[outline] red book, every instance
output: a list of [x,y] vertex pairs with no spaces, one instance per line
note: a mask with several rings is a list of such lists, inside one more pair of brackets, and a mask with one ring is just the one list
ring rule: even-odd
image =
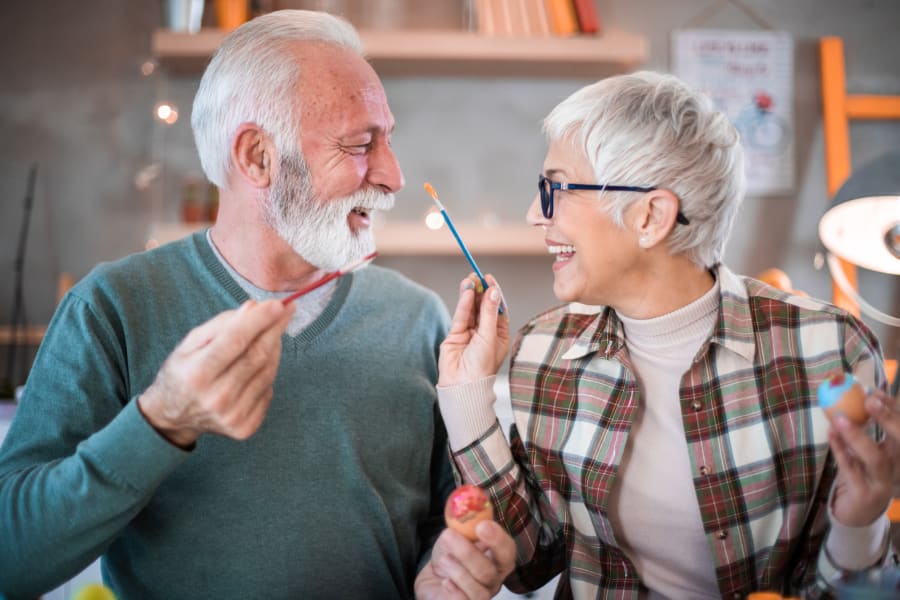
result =
[[579,26],[579,30],[583,33],[598,34],[601,28],[599,16],[594,0],[573,0],[573,2]]

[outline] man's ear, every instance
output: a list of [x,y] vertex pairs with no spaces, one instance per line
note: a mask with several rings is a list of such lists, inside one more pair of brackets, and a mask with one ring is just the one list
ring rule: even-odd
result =
[[274,145],[271,139],[260,127],[253,123],[245,123],[240,125],[234,138],[231,150],[232,156],[232,161],[235,166],[236,174],[246,181],[250,186],[258,188],[267,188],[271,183],[274,160]]

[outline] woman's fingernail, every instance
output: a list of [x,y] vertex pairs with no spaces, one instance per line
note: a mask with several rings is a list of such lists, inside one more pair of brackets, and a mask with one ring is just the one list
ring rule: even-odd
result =
[[850,422],[846,416],[841,411],[836,411],[833,416],[832,420],[835,427],[843,430],[849,428]]
[[490,293],[490,299],[495,302],[499,301],[500,296],[498,291],[496,289],[492,289]]
[[879,414],[883,412],[886,408],[883,400],[878,397],[871,396],[866,399],[866,407],[872,411]]
[[480,294],[484,292],[484,288],[480,281],[476,284],[476,286],[475,288],[477,293]]
[[475,284],[470,280],[466,280],[464,284],[463,285],[463,290],[470,290],[475,288]]

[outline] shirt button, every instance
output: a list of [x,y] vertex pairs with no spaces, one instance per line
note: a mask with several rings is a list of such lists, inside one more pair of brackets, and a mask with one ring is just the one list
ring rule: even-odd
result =
[[740,600],[744,597],[743,596],[741,593],[737,592],[734,593],[733,593],[731,597],[735,600]]
[[729,533],[725,530],[719,530],[716,535],[718,539],[723,540],[727,538]]
[[709,473],[709,468],[706,466],[701,466],[699,469],[700,474],[704,476],[708,475]]
[[695,412],[699,412],[703,407],[702,401],[696,400],[694,401],[693,401],[691,406]]

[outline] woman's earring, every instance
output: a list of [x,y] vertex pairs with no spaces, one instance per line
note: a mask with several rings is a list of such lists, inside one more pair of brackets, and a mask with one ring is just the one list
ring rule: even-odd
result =
[[648,234],[642,234],[639,239],[639,244],[642,248],[646,248],[650,246],[651,244],[651,240]]

